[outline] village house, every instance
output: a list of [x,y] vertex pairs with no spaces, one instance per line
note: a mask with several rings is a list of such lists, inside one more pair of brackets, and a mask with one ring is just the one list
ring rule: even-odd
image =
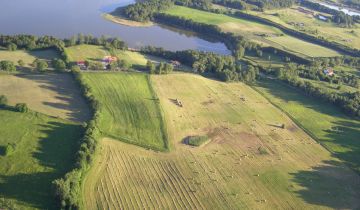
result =
[[78,67],[82,70],[86,70],[87,69],[86,64],[86,62],[84,61],[77,61],[76,63]]

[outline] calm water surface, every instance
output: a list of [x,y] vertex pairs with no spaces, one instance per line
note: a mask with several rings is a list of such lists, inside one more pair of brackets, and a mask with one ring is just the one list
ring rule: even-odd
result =
[[51,35],[60,38],[67,38],[79,33],[90,34],[97,36],[105,35],[113,37],[118,37],[127,42],[130,47],[138,47],[148,45],[163,47],[170,50],[196,49],[203,51],[210,51],[223,54],[230,54],[224,44],[211,42],[192,35],[177,32],[170,29],[157,26],[143,28],[123,26],[106,20],[100,16],[105,12],[110,12],[120,6],[124,6],[133,2],[133,0],[1,0],[0,15],[0,34],[22,34],[45,35]]

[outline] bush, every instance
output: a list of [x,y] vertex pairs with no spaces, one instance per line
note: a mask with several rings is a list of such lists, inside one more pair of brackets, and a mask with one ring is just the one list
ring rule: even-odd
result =
[[53,68],[59,71],[64,71],[66,68],[66,64],[63,60],[59,59],[54,59],[53,58],[52,63]]
[[269,153],[268,152],[267,149],[261,146],[258,148],[258,150],[261,155],[265,155]]
[[7,48],[9,51],[13,51],[17,50],[17,45],[13,43],[9,43],[7,46]]
[[16,144],[11,144],[9,142],[5,148],[5,150],[4,155],[7,156],[11,155],[15,150],[16,146]]
[[47,62],[42,60],[36,59],[33,63],[34,68],[41,72],[44,72],[48,67],[48,66]]
[[17,112],[26,113],[30,110],[29,109],[26,103],[19,103],[15,105],[15,109]]
[[74,73],[79,73],[81,70],[79,66],[75,65],[74,64],[71,68],[71,71]]
[[16,67],[12,61],[0,61],[0,70],[11,72],[16,71]]
[[8,100],[6,96],[2,95],[0,95],[0,106],[6,106],[8,102]]
[[197,146],[197,147],[202,145],[208,141],[209,140],[208,136],[190,136],[185,139],[185,143],[192,146]]
[[24,61],[20,59],[19,61],[18,59],[18,64],[20,67],[24,67],[25,65]]

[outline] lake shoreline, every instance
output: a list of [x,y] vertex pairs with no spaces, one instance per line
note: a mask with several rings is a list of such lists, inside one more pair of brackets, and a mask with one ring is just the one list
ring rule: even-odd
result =
[[116,16],[112,14],[108,13],[104,13],[102,16],[103,18],[112,22],[126,26],[133,27],[150,27],[156,25],[152,22],[141,22],[130,20],[122,16],[116,15]]

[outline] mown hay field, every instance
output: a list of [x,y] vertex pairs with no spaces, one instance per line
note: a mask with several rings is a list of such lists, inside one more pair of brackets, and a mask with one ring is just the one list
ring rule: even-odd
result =
[[99,128],[104,135],[130,143],[159,150],[167,150],[168,148],[166,132],[158,99],[151,87],[148,75],[140,73],[84,73],[82,76],[83,81],[91,87],[91,91],[95,98],[97,98],[100,104],[100,109]]
[[[217,14],[198,10],[186,7],[179,6],[175,6],[165,12],[168,14],[178,16],[202,23],[211,24],[216,25],[226,32],[238,33],[245,36],[255,40],[265,45],[272,45],[276,47],[281,47],[286,50],[290,50],[302,55],[310,57],[332,57],[341,55],[337,52],[328,48],[298,39],[294,37],[284,34],[278,29],[274,27],[252,21],[221,14]],[[258,35],[260,34],[267,34],[270,36],[264,38]],[[277,34],[283,34],[282,36],[277,36]]]
[[88,120],[90,116],[89,108],[81,93],[80,89],[71,75],[63,73],[46,73],[42,74],[0,74],[0,95],[5,95],[8,99],[10,105],[14,105],[17,103],[25,103],[33,110],[52,116],[79,122],[84,122]]
[[[58,208],[56,200],[54,198],[52,181],[61,177],[72,168],[78,146],[78,142],[82,134],[82,126],[69,121],[58,119],[34,112],[26,113],[20,113],[1,108],[0,111],[0,131],[1,135],[0,140],[0,207],[4,209],[54,209]],[[15,144],[13,151],[6,156],[5,149],[8,144]]]
[[[163,153],[151,151],[107,138],[101,141],[101,147],[96,160],[83,185],[84,209],[139,209],[143,208],[154,209],[330,209],[337,208],[352,209],[360,207],[359,195],[360,177],[313,140],[283,113],[250,87],[241,83],[224,83],[204,78],[196,75],[179,73],[168,75],[152,76],[151,81],[159,98],[167,124],[167,129],[172,146],[171,152]],[[184,138],[195,135],[208,135],[211,141],[202,147],[193,147],[183,144]],[[182,107],[175,103],[176,99],[182,103]],[[285,128],[280,128],[283,123]]]
[[266,80],[261,80],[256,87],[256,89],[266,96],[270,101],[278,106],[290,115],[297,121],[307,130],[313,134],[322,144],[359,173],[360,173],[360,122],[357,120],[349,117],[338,108],[331,104],[321,101],[317,98],[311,97],[301,92],[282,83]]

